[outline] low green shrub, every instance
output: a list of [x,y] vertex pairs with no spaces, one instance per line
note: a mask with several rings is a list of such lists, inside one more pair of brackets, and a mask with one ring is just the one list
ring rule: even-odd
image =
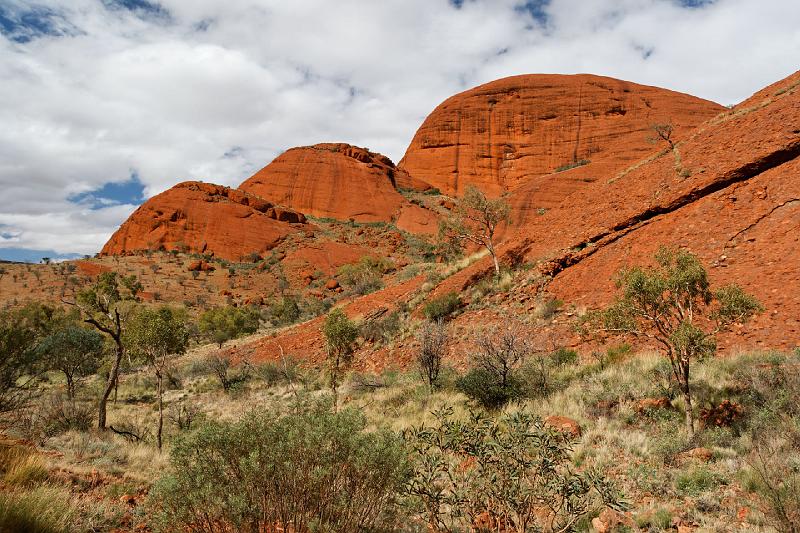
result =
[[171,472],[155,485],[151,498],[155,527],[162,531],[186,528],[199,532],[224,531],[263,531],[278,527],[293,531],[358,531],[391,530],[394,525],[394,498],[405,478],[406,456],[401,440],[397,436],[381,431],[365,431],[366,421],[361,413],[350,408],[333,414],[328,405],[297,406],[297,413],[280,416],[263,412],[254,412],[235,423],[211,423],[191,434],[178,438],[171,451]]
[[696,496],[708,491],[718,488],[720,485],[727,484],[726,479],[720,474],[711,470],[706,467],[698,467],[678,474],[675,481],[676,490],[685,495],[692,496]]
[[429,299],[423,308],[423,315],[429,320],[433,320],[446,319],[456,311],[461,305],[461,300],[459,296],[456,292],[449,292],[443,295]]
[[459,378],[456,382],[456,389],[488,410],[497,409],[514,400],[522,398],[523,394],[522,384],[512,376],[504,387],[498,380],[496,375],[482,368],[474,368]]

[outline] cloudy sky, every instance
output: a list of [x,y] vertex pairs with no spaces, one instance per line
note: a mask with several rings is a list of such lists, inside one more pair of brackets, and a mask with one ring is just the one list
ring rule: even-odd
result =
[[336,140],[365,146],[399,160],[419,124],[436,105],[451,94],[500,77],[524,73],[596,73],[685,92],[731,105],[800,68],[800,2],[796,0],[68,0],[0,0],[0,258],[24,260],[94,253],[140,202],[182,180],[197,179],[235,186],[288,147]]

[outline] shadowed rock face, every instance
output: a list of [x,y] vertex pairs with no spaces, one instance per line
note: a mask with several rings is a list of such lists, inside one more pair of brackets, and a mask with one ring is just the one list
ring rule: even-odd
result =
[[138,251],[163,249],[168,250],[184,249],[191,252],[212,254],[218,257],[237,261],[251,253],[260,253],[271,248],[287,235],[301,229],[305,222],[305,216],[301,213],[277,205],[245,192],[218,185],[196,182],[184,182],[150,199],[136,210],[103,247],[102,255],[119,255]]
[[681,93],[593,75],[524,75],[497,80],[451,97],[435,109],[420,127],[398,167],[448,194],[460,194],[468,184],[474,184],[487,193],[496,194],[526,186],[529,191],[516,195],[523,204],[534,193],[537,208],[546,208],[557,204],[574,191],[602,176],[608,176],[655,151],[650,125],[672,122],[675,127],[673,136],[678,140],[694,127],[724,110],[720,105]]
[[407,172],[397,169],[390,159],[385,156],[346,144],[319,144],[314,146],[294,148],[287,151],[240,185],[240,189],[314,216],[342,220],[352,219],[359,222],[389,222],[396,221],[401,228],[414,232],[428,233],[425,227],[430,226],[431,232],[436,229],[436,220],[432,213],[411,204],[399,193],[398,189],[428,189],[428,185],[414,179]]

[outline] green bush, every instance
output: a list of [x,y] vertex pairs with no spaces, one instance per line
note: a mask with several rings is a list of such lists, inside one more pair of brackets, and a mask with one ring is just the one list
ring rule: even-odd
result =
[[554,365],[558,367],[570,366],[576,364],[578,360],[578,355],[577,351],[562,347],[551,353],[550,357]]
[[500,383],[496,375],[482,368],[474,368],[456,381],[456,389],[485,408],[490,410],[499,408],[506,404],[523,396],[523,390],[521,385],[515,378],[510,377],[505,387]]
[[485,516],[484,531],[510,531],[506,524],[513,524],[513,531],[576,531],[576,522],[601,504],[620,510],[625,507],[621,497],[598,470],[575,473],[572,467],[570,441],[561,433],[545,426],[541,419],[523,411],[497,418],[474,414],[467,420],[455,419],[451,409],[436,411],[437,425],[415,427],[404,434],[412,452],[413,475],[406,487],[411,507],[438,531],[474,531],[475,516]]
[[221,347],[226,341],[256,332],[259,326],[259,311],[253,307],[238,308],[231,306],[210,309],[202,314],[199,321],[199,330],[208,339],[216,343]]
[[399,313],[396,311],[382,318],[367,321],[362,324],[360,328],[360,335],[364,340],[375,343],[381,342],[385,343],[391,341],[400,331],[402,326]]
[[423,313],[428,320],[434,320],[445,319],[454,313],[461,305],[461,301],[459,295],[453,291],[446,294],[432,298],[423,306]]
[[177,439],[171,453],[171,473],[159,480],[153,490],[151,500],[155,527],[163,531],[181,529],[203,532],[220,531],[263,531],[279,527],[293,531],[360,531],[393,530],[394,496],[403,483],[406,473],[406,454],[400,438],[383,431],[365,431],[366,421],[361,413],[350,409],[333,414],[326,404],[298,408],[297,414],[278,416],[271,413],[255,412],[235,423],[212,423],[191,434]]
[[696,496],[704,492],[717,488],[722,484],[726,484],[726,480],[718,473],[712,471],[705,467],[700,467],[688,471],[682,472],[678,475],[675,482],[677,490],[681,493],[691,496]]
[[279,325],[287,325],[295,323],[301,317],[301,310],[297,299],[291,296],[283,296],[272,303],[269,309],[270,318],[273,323]]
[[356,294],[365,295],[380,289],[384,286],[382,277],[384,273],[388,272],[391,265],[386,259],[369,256],[364,256],[356,263],[343,265],[337,271],[337,276],[340,282],[347,288]]

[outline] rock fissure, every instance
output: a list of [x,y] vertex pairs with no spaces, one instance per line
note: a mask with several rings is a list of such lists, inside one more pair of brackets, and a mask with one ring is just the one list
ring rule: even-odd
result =
[[544,273],[552,277],[556,276],[564,270],[580,262],[602,248],[659,217],[674,212],[710,195],[747,181],[774,168],[800,157],[800,142],[796,142],[773,152],[755,161],[751,162],[725,174],[721,178],[677,198],[668,204],[652,207],[635,216],[613,226],[608,230],[600,233],[572,247],[577,252],[569,252],[556,260],[551,260]]

